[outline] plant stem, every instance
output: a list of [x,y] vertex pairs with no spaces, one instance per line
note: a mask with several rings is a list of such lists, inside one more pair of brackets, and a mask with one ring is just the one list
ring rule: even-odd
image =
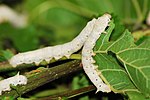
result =
[[90,86],[84,87],[76,90],[68,91],[61,93],[51,96],[40,99],[38,100],[61,100],[59,99],[64,98],[68,99],[82,94],[85,93],[92,91],[96,89],[95,86],[91,85]]
[[57,0],[57,3],[61,4],[59,5],[63,7],[61,8],[64,8],[79,15],[87,18],[91,18],[93,15],[98,16],[98,13],[97,13],[93,11],[78,5],[74,3],[69,2],[71,1],[65,0],[63,2],[59,0]]
[[[80,6],[76,4],[72,3],[71,2],[67,0],[63,0],[63,2],[60,0],[50,0],[52,1],[48,0],[50,1],[46,1],[42,3],[35,8],[33,10],[31,14],[31,18],[32,18],[31,20],[38,16],[44,12],[50,9],[55,8],[63,8],[74,13],[87,18],[91,18],[93,15],[98,16],[98,13],[97,13],[93,11]],[[39,12],[38,14],[36,13]]]
[[70,56],[70,60],[71,59],[81,60],[81,55],[79,54],[73,54]]
[[16,98],[20,95],[21,95],[30,91],[34,89],[47,83],[57,79],[64,76],[69,74],[70,73],[78,71],[82,69],[82,67],[80,65],[80,60],[73,60],[75,61],[71,61],[64,64],[59,65],[55,67],[49,68],[40,68],[34,71],[35,72],[30,72],[25,75],[26,77],[27,75],[28,81],[27,85],[19,86],[17,86],[17,90],[19,91],[13,90],[12,90],[8,92],[4,92],[3,95],[0,96],[0,100],[1,99],[5,97],[11,97],[9,96]]
[[[1,62],[0,65],[0,72],[11,71],[16,70],[20,70],[35,66],[34,62],[33,64],[30,64],[26,65],[28,64],[23,64],[16,67],[12,67],[9,63],[10,62]],[[48,63],[44,61],[41,62],[39,66],[42,65],[42,66],[45,65],[56,62],[57,61],[67,60],[69,58],[63,57],[62,58],[58,60],[53,59],[49,62],[51,63]],[[80,60],[81,60],[81,55],[79,54],[72,54],[69,59]]]
[[132,33],[132,37],[133,36],[135,41],[137,41],[144,36],[150,36],[150,30],[149,29],[147,30],[139,30]]
[[141,23],[143,20],[143,15],[139,4],[137,0],[132,0],[132,2],[136,11],[138,18],[138,23]]
[[143,3],[144,1],[143,6],[143,16],[146,16],[148,8],[148,0],[144,0]]

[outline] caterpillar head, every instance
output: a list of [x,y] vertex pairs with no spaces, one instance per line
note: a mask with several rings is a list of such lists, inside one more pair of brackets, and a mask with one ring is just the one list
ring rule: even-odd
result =
[[111,19],[111,15],[108,13],[106,13],[102,16],[105,16],[109,18],[110,19]]
[[9,83],[15,86],[19,85],[23,85],[27,84],[27,78],[25,76],[21,75],[20,76],[18,71],[17,75],[15,75],[12,79],[12,81],[9,81],[12,83]]
[[19,75],[18,78],[17,82],[19,83],[17,84],[23,85],[27,84],[27,78],[25,76],[21,75]]
[[19,75],[19,71],[16,76],[18,84],[23,85],[27,84],[27,78],[25,76],[21,75]]
[[104,32],[107,26],[109,26],[109,23],[111,19],[110,20],[111,16],[110,14],[104,14],[104,15],[98,18],[94,26],[94,30],[93,28],[94,32],[98,32],[99,34],[99,35]]

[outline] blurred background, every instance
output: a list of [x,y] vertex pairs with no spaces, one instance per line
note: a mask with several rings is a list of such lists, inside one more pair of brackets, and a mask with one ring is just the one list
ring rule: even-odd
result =
[[121,22],[123,24],[132,31],[134,31],[140,29],[146,29],[148,26],[146,22],[146,18],[147,18],[150,7],[149,8],[150,1],[148,0],[0,0],[0,49],[14,49],[14,52],[19,52],[31,50],[35,49],[49,45],[53,45],[60,44],[70,41],[76,36],[77,36],[82,29],[86,24],[86,23],[94,17],[97,17],[107,12],[112,14],[113,16],[117,16],[117,17]]
[[[150,17],[148,15],[150,8],[150,0],[0,0],[0,50],[10,50],[14,53],[22,52],[53,45],[62,44],[70,41],[77,36],[84,27],[88,21],[90,21],[92,18],[100,16],[106,12],[112,14],[114,18],[116,18],[118,22],[123,25],[131,31],[135,39],[136,40],[142,37],[150,35],[149,24],[150,26]],[[34,95],[36,97],[40,97],[52,94],[56,92],[69,89],[64,82],[65,80],[67,84],[71,81],[73,85],[72,89],[81,88],[78,86],[84,86],[88,84],[88,82],[84,75],[81,80],[82,73],[80,76],[77,72],[76,74],[66,79],[60,79],[53,82],[49,85],[46,84],[46,87],[43,86],[37,90],[36,90],[25,95],[25,97],[29,97]],[[111,96],[111,99],[119,100],[123,99],[122,95],[110,93],[110,94],[99,93],[95,95],[103,100],[108,100]],[[52,87],[57,85],[57,89],[49,90],[47,89]],[[38,93],[39,90],[45,90],[42,92]],[[85,98],[79,100],[90,100]],[[73,76],[78,75],[78,78]],[[92,100],[99,100],[97,99],[89,99]],[[95,91],[90,94],[94,94]],[[60,82],[62,85],[59,86]],[[93,97],[93,95],[90,96]],[[1,56],[1,51],[0,54]]]

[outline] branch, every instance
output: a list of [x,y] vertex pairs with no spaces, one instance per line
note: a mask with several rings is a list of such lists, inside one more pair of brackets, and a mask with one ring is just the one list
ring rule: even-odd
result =
[[91,85],[90,86],[84,87],[76,90],[68,91],[58,94],[51,96],[40,99],[38,100],[62,100],[60,99],[64,98],[68,99],[82,94],[85,93],[92,91],[96,89],[95,86]]
[[[0,72],[3,72],[16,70],[20,70],[35,66],[37,66],[33,63],[34,64],[23,64],[18,66],[14,68],[13,66],[8,63],[10,62],[5,61],[7,62],[0,62]],[[72,54],[69,59],[76,59],[80,60],[81,59],[81,55],[79,54]],[[63,57],[62,58],[58,60],[53,59],[49,62],[52,63],[58,61],[66,60],[69,58]],[[42,61],[39,66],[44,65],[50,64],[45,62],[46,61]]]
[[12,97],[13,95],[13,98],[17,98],[18,96],[28,92],[34,89],[47,83],[59,78],[64,76],[70,73],[81,70],[83,68],[80,65],[80,60],[73,60],[75,61],[71,61],[64,64],[59,65],[55,67],[49,68],[40,68],[34,71],[35,72],[30,72],[25,75],[26,77],[27,75],[28,81],[27,85],[23,86],[17,86],[17,89],[16,90],[12,90],[9,92],[5,92],[2,96],[1,94],[0,99],[4,98],[5,97],[10,97],[10,96]]

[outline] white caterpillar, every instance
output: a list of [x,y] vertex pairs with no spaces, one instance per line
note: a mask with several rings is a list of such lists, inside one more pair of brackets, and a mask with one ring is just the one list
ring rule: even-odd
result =
[[95,65],[93,65],[94,61],[92,57],[93,51],[94,50],[92,50],[97,40],[100,36],[101,33],[105,31],[105,29],[108,25],[110,21],[110,17],[112,17],[108,14],[104,14],[104,15],[100,17],[97,19],[93,19],[92,21],[88,22],[84,29],[81,32],[77,37],[70,42],[66,43],[62,45],[58,45],[44,48],[36,50],[23,53],[20,53],[12,57],[9,61],[12,66],[15,67],[21,64],[29,64],[34,63],[38,66],[40,62],[44,60],[47,62],[49,62],[52,58],[59,59],[65,56],[68,58],[69,58],[71,54],[79,50],[83,45],[82,55],[82,59],[83,67],[86,73],[90,79],[97,88],[97,92],[100,91],[105,92],[109,92],[111,91],[109,87],[105,84],[103,82],[99,76],[98,72],[95,70],[97,70]]
[[8,22],[12,24],[14,26],[20,28],[25,27],[27,24],[27,15],[23,14],[20,14],[15,11],[9,7],[5,5],[0,5],[0,24],[4,22]]
[[0,82],[0,95],[1,95],[3,91],[10,91],[11,90],[10,85],[10,84],[14,86],[20,85],[24,85],[27,84],[27,78],[25,76],[21,75],[19,75],[19,72],[18,74],[12,77],[5,79],[1,81]]
[[109,86],[104,83],[103,82],[99,75],[100,73],[99,71],[98,73],[97,66],[98,65],[94,65],[95,62],[93,58],[92,57],[94,54],[93,49],[95,45],[98,38],[100,37],[101,33],[105,31],[105,29],[108,25],[110,21],[111,16],[107,14],[108,15],[104,15],[103,17],[98,18],[95,24],[92,32],[89,37],[85,43],[83,47],[82,54],[82,61],[83,67],[85,72],[96,87],[97,89],[97,93],[98,91],[107,92],[111,92],[111,90]]
[[150,27],[150,10],[147,16],[146,21],[147,25],[149,25]]
[[91,20],[93,21],[88,22],[84,29],[81,32],[77,37],[70,42],[66,43],[62,45],[58,45],[49,47],[47,47],[40,49],[36,50],[23,53],[20,53],[12,57],[9,61],[9,62],[13,67],[17,67],[16,66],[24,63],[25,64],[30,64],[34,62],[37,65],[39,65],[40,62],[44,60],[47,62],[48,62],[53,58],[55,58],[57,60],[63,57],[63,56],[67,56],[65,57],[69,58],[71,54],[79,50],[84,44],[86,40],[89,36],[90,33],[91,35],[91,32],[96,21],[96,19]]

